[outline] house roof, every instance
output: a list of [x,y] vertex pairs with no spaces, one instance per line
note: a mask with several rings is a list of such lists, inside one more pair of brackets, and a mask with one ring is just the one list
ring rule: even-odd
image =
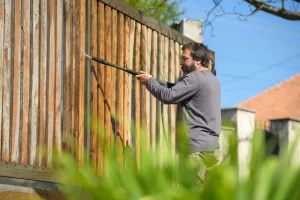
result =
[[300,119],[300,73],[299,73],[280,83],[245,101],[237,105],[237,107],[242,108],[254,110],[256,112],[255,116],[257,122],[266,125],[266,122],[271,119],[289,118],[293,118]]

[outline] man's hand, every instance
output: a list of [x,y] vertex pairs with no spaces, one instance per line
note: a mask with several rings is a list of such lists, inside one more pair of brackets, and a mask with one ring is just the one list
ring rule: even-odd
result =
[[139,80],[141,84],[146,85],[148,80],[149,79],[153,76],[152,75],[146,72],[142,71],[140,71],[141,74],[136,76],[136,79]]

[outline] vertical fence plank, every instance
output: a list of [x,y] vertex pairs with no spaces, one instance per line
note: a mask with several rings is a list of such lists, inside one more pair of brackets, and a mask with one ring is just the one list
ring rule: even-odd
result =
[[[163,121],[164,133],[164,143],[163,148],[164,146],[164,151],[167,150],[169,150],[170,140],[169,124],[170,120],[169,109],[169,105],[163,104],[163,109],[162,113],[163,117]],[[164,42],[164,59],[162,69],[162,80],[163,80],[169,81],[169,38],[165,37]]]
[[[118,158],[118,162],[121,167],[123,167],[123,153],[124,147],[123,149],[124,141],[124,90],[124,72],[120,70],[118,70],[117,79],[117,109],[117,138]],[[124,46],[125,48],[124,41],[124,36],[126,36],[124,22],[124,16],[122,13],[118,13],[118,31],[117,29],[118,35],[118,45],[117,56],[118,60],[117,63],[118,65],[123,67],[124,65],[124,50],[125,52]]]
[[[104,106],[104,78],[105,72],[104,65],[102,64],[97,64],[97,71],[98,77],[97,88],[98,104],[98,108],[97,112],[98,117],[97,121],[98,127],[98,141],[97,139],[98,147],[98,156],[97,167],[98,171],[97,174],[99,175],[103,175],[104,159],[103,155],[104,151],[104,121],[103,121],[105,117]],[[106,57],[105,56],[105,32],[104,27],[105,29],[105,23],[104,19],[105,15],[104,10],[104,5],[102,2],[98,2],[98,26],[99,24],[98,31],[98,46],[99,56],[102,58]]]
[[71,82],[72,91],[71,94],[72,114],[72,118],[71,131],[72,135],[71,137],[72,145],[74,148],[72,153],[75,159],[76,157],[77,159],[78,150],[77,152],[78,145],[77,141],[78,135],[78,97],[79,93],[78,88],[78,57],[76,57],[78,54],[77,44],[79,39],[78,36],[78,7],[75,0],[71,0],[70,7],[66,7],[69,11],[70,15],[72,15],[71,30],[72,28],[72,40],[71,47],[72,49],[70,58],[72,63],[72,67],[71,71],[72,75]]
[[[140,92],[140,100],[139,105],[140,103],[141,117],[140,115],[141,121],[140,125],[141,127],[141,146],[142,148],[146,148],[147,146],[146,142],[147,140],[147,133],[148,135],[147,129],[148,131],[147,124],[147,110],[146,87],[144,86],[139,86],[141,87]],[[142,25],[141,30],[141,55],[140,53],[141,59],[141,63],[140,70],[143,71],[147,71],[147,38],[147,27],[144,25]]]
[[22,137],[21,148],[21,163],[24,164],[28,164],[29,160],[29,136],[29,99],[30,77],[30,64],[31,66],[30,54],[31,48],[30,25],[31,19],[30,21],[31,5],[31,0],[24,0],[23,2],[24,14],[23,12],[24,36],[24,53],[23,58],[24,62],[23,71],[23,92],[22,99],[23,97],[22,114],[22,134],[21,139]]
[[65,3],[65,32],[66,36],[65,47],[66,49],[65,54],[65,58],[64,88],[64,111],[63,116],[64,114],[63,129],[63,147],[66,151],[71,153],[75,151],[74,143],[74,139],[72,133],[72,124],[73,120],[72,116],[72,112],[74,105],[72,105],[72,96],[74,88],[73,86],[72,88],[72,72],[73,58],[72,56],[74,51],[72,46],[74,37],[73,34],[72,23],[73,15],[72,10],[73,12],[73,8],[72,6],[73,0],[66,0]]
[[[129,95],[128,102],[128,122],[130,126],[128,130],[128,144],[131,148],[132,147],[134,127],[133,114],[133,90],[132,91],[133,83],[133,77],[128,74],[127,75],[126,73],[125,77],[128,81],[128,89],[129,87],[128,94]],[[131,69],[135,68],[133,67],[134,59],[133,61],[134,55],[134,47],[135,41],[134,43],[135,37],[136,21],[132,19],[130,19],[130,25],[129,48],[129,68]]]
[[[97,63],[93,61],[92,65],[91,74],[91,127],[91,134],[90,138],[91,140],[90,149],[90,153],[92,165],[93,169],[96,170],[96,166],[97,162],[96,163],[97,143],[97,122],[96,124],[98,118],[97,113],[98,113],[97,104],[98,100],[97,97],[97,80],[99,76],[97,72]],[[98,56],[97,47],[97,28],[98,30],[97,21],[97,2],[92,0],[91,5],[91,37],[91,55],[96,56]]]
[[36,165],[37,157],[37,151],[38,145],[37,147],[38,127],[38,117],[39,95],[39,51],[40,51],[39,47],[40,39],[39,41],[40,32],[39,34],[40,28],[40,23],[39,25],[40,17],[40,1],[38,0],[34,0],[33,3],[33,31],[32,29],[33,35],[33,53],[32,57],[33,61],[32,71],[31,92],[31,116],[30,123],[31,127],[30,134],[30,164],[32,165]]
[[12,108],[13,106],[12,123],[12,136],[11,140],[12,144],[11,149],[12,147],[11,157],[11,161],[14,162],[19,162],[19,142],[20,134],[19,136],[20,130],[20,111],[21,105],[20,96],[20,92],[21,70],[21,48],[22,50],[21,43],[21,9],[21,2],[19,1],[20,2],[15,2],[14,7],[14,53],[13,80],[13,101]]
[[5,31],[4,27],[5,23],[4,22],[5,9],[4,0],[2,1],[0,1],[0,65],[3,66],[3,67],[0,68],[0,155],[1,157],[2,142],[2,138],[3,128],[2,123],[3,109],[2,104],[3,106],[3,100],[2,102],[4,89],[3,85],[4,77],[3,75],[4,66],[4,29]]
[[[116,124],[115,122],[116,118],[116,114],[115,116],[116,111],[115,107],[116,103],[116,78],[117,72],[115,68],[112,68],[111,71],[111,89],[112,87],[111,94],[111,101],[110,106],[112,129],[112,134],[110,138],[111,148],[115,148],[114,142],[116,134],[115,126]],[[112,10],[112,15],[111,28],[112,26],[111,33],[112,40],[111,47],[111,62],[115,64],[117,61],[117,35],[118,37],[117,30],[117,22],[118,24],[117,17],[117,10],[113,9]]]
[[47,73],[47,40],[48,42],[47,33],[48,28],[47,25],[48,25],[47,20],[47,13],[48,15],[47,8],[47,2],[46,0],[42,0],[40,1],[41,5],[41,11],[40,32],[41,36],[40,47],[40,61],[39,66],[40,64],[39,71],[40,69],[39,83],[40,87],[39,112],[39,137],[38,143],[39,141],[38,148],[38,165],[43,167],[46,163],[45,162],[45,145],[46,137],[45,133],[46,127],[46,106],[47,102],[46,89],[47,83],[46,85]]
[[[151,130],[150,126],[151,122],[150,120],[151,116],[151,95],[149,91],[148,93],[145,87],[146,93],[146,109],[147,129],[147,141],[146,139],[147,145],[147,149],[150,149],[151,135],[150,136]],[[147,29],[147,57],[146,72],[150,73],[151,75],[151,54],[152,44],[152,29],[148,28]]]
[[62,70],[62,42],[64,42],[62,37],[63,32],[62,28],[63,12],[62,5],[62,1],[58,1],[56,7],[57,16],[56,21],[57,30],[56,33],[57,37],[56,38],[56,53],[55,74],[55,122],[54,137],[54,141],[55,151],[59,153],[61,152],[61,98]]
[[[130,100],[131,94],[130,96],[131,86],[130,81],[128,73],[124,73],[124,109],[123,120],[122,124],[124,125],[124,132],[123,143],[126,149],[127,147],[127,146],[131,144],[129,140],[131,119],[129,116],[130,114],[129,106],[130,108]],[[130,18],[126,16],[125,17],[125,22],[124,20],[125,28],[124,47],[124,66],[127,68],[131,68],[130,57],[130,35],[131,37],[130,30]]]
[[[156,133],[157,115],[159,113],[155,112],[157,111],[157,101],[155,97],[151,95],[151,118],[150,122],[151,122],[150,128],[151,142],[151,148],[154,149],[156,148]],[[151,73],[156,79],[157,75],[157,64],[158,56],[157,33],[156,31],[153,31],[151,43],[152,48],[151,49]]]
[[52,157],[53,146],[54,124],[54,118],[55,96],[55,73],[56,53],[55,55],[56,47],[56,18],[57,14],[56,9],[56,1],[50,1],[49,4],[49,59],[48,80],[47,97],[48,101],[47,116],[47,124],[48,122],[47,129],[47,166],[50,167],[52,166]]
[[[175,138],[176,120],[176,105],[170,105],[170,141],[172,153],[173,156],[175,156]],[[176,60],[175,53],[175,45],[173,40],[170,40],[170,52],[169,61],[170,71],[169,69],[170,74],[169,78],[170,82],[175,83],[176,81],[176,68],[180,67],[176,65],[175,64],[175,58]]]
[[9,161],[9,157],[10,153],[9,144],[11,132],[10,126],[11,108],[10,98],[11,86],[10,81],[11,83],[11,76],[10,71],[12,63],[11,58],[11,41],[11,29],[10,29],[12,13],[11,10],[11,1],[5,1],[5,9],[4,34],[4,57],[3,62],[4,60],[3,71],[3,85],[4,91],[9,91],[7,92],[3,92],[3,119],[2,124],[3,128],[2,133],[2,159],[6,161]]
[[[104,118],[105,126],[105,156],[104,160],[108,159],[110,158],[106,157],[110,155],[110,151],[111,145],[110,143],[113,132],[112,130],[111,115],[111,108],[110,110],[111,102],[111,93],[112,89],[111,80],[111,67],[107,66],[105,66],[105,80],[104,84],[105,90],[105,120]],[[107,61],[111,62],[111,49],[112,51],[111,44],[111,9],[109,6],[105,6],[105,53],[105,57]],[[105,172],[107,172],[107,170],[105,167]]]
[[86,21],[86,0],[79,0],[78,4],[79,8],[79,14],[78,12],[79,18],[79,42],[77,47],[78,53],[76,56],[78,56],[79,60],[78,65],[78,71],[79,73],[78,78],[79,86],[77,89],[79,90],[79,94],[78,96],[79,100],[78,105],[79,112],[78,113],[78,141],[77,139],[78,145],[78,153],[77,158],[79,166],[79,167],[83,167],[84,163],[84,121],[85,115],[84,111],[85,107],[84,97],[85,93],[85,74],[86,68],[85,57],[84,53],[85,47]]
[[[134,114],[134,148],[137,165],[137,167],[140,167],[140,150],[141,146],[140,142],[141,142],[140,138],[141,130],[140,132],[141,118],[141,109],[140,103],[141,105],[140,98],[140,84],[135,78],[133,82],[134,86],[134,108],[133,106]],[[134,48],[134,70],[136,71],[140,71],[140,56],[141,42],[140,44],[141,38],[141,25],[140,23],[136,23],[135,33]]]
[[[159,149],[161,150],[163,149],[164,135],[164,128],[163,120],[162,120],[164,117],[162,113],[163,111],[163,104],[159,101],[157,101],[157,124],[157,140]],[[164,80],[163,72],[164,58],[164,36],[159,34],[158,47],[159,45],[158,58],[158,72],[157,70],[158,75],[158,79],[163,80]],[[161,153],[158,158],[161,162],[163,158]]]

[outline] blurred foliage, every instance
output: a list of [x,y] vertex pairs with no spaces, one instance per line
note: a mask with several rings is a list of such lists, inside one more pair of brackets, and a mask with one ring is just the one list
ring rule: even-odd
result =
[[[123,162],[121,166],[115,148],[105,162],[105,167],[107,171],[107,176],[103,177],[98,177],[94,175],[94,170],[88,165],[81,169],[77,168],[76,162],[71,155],[65,152],[58,159],[60,167],[59,176],[65,184],[79,186],[81,187],[65,187],[64,191],[68,199],[86,199],[88,195],[92,199],[119,200],[133,200],[137,199],[144,200],[170,199],[178,200],[182,199],[229,200],[235,199],[240,200],[296,200],[300,199],[300,168],[291,166],[292,147],[290,151],[282,150],[281,156],[267,156],[264,134],[263,130],[256,130],[253,137],[251,155],[249,166],[249,175],[245,178],[240,178],[238,158],[238,140],[235,132],[227,133],[229,144],[229,149],[221,163],[216,167],[209,171],[207,180],[203,187],[195,189],[194,184],[197,178],[197,171],[201,163],[190,162],[187,152],[174,156],[169,148],[150,150],[142,147],[140,165],[137,165],[133,150],[129,148],[125,149]],[[188,138],[181,138],[184,140]]]
[[182,0],[122,0],[126,3],[134,7],[142,12],[163,23],[170,25],[175,21],[178,20],[181,15],[185,12],[179,8],[179,5],[184,1]]

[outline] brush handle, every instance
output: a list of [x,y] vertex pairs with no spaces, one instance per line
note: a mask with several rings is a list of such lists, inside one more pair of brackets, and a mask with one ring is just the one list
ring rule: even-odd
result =
[[97,61],[99,63],[100,63],[111,66],[118,69],[122,70],[129,73],[133,75],[138,75],[142,73],[138,72],[137,72],[133,70],[118,66],[119,65],[114,64],[100,58],[96,57],[92,57],[92,60]]

